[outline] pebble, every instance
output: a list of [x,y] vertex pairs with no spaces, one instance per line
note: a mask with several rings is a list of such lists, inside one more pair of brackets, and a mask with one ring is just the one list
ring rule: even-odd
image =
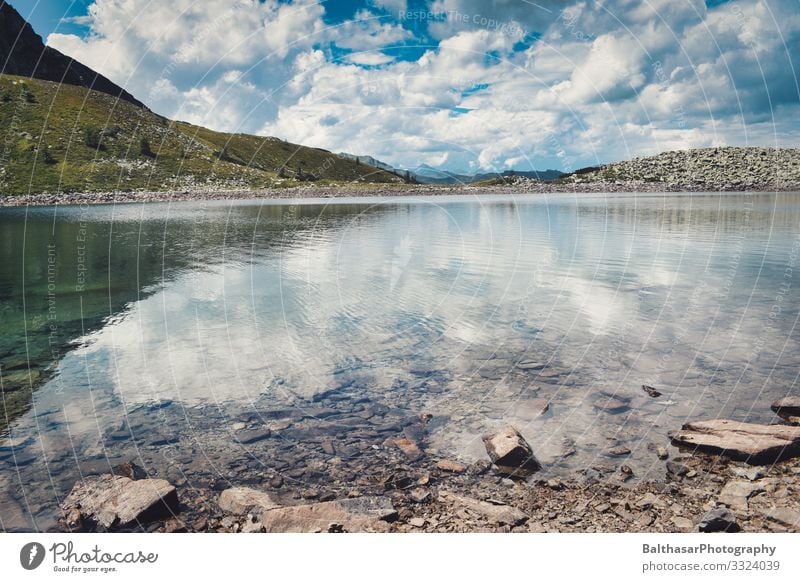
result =
[[430,500],[431,494],[428,490],[424,489],[413,489],[409,494],[409,498],[416,503],[424,503]]
[[674,461],[667,461],[666,468],[668,473],[677,476],[683,476],[687,474],[690,470],[687,466],[681,463]]

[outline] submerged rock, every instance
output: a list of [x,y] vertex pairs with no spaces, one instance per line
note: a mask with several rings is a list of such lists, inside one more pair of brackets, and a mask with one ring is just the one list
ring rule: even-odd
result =
[[660,397],[662,394],[661,392],[657,390],[653,387],[648,385],[642,385],[642,389],[647,395],[651,397],[656,398]]
[[549,365],[545,362],[543,362],[532,360],[526,360],[518,362],[515,366],[519,369],[524,370],[541,370],[547,367]]
[[178,512],[178,498],[176,490],[169,482],[161,479],[149,479],[133,480],[123,476],[113,475],[102,475],[86,478],[76,484],[60,506],[66,515],[72,514],[74,509],[78,509],[83,518],[91,520],[107,528],[125,526],[137,522],[142,523],[170,516]]
[[600,390],[592,405],[596,410],[610,414],[618,414],[630,410],[631,397],[614,392],[604,391]]
[[723,455],[752,464],[767,464],[800,455],[800,427],[777,425],[767,425],[746,423],[719,419],[704,421],[692,422],[684,425],[681,430],[669,432],[669,436],[675,444],[708,453]]
[[416,442],[408,438],[402,437],[397,438],[392,438],[389,442],[401,450],[409,461],[415,461],[423,457],[424,454]]
[[262,429],[246,429],[240,430],[235,433],[235,437],[238,442],[242,444],[252,444],[270,437],[271,435],[271,430],[267,427]]
[[522,475],[541,469],[541,465],[535,457],[529,444],[515,428],[508,426],[495,433],[486,434],[482,438],[488,455],[500,474],[524,476]]
[[18,371],[8,373],[3,373],[0,388],[0,392],[11,392],[34,385],[41,379],[42,375],[41,370],[35,369]]

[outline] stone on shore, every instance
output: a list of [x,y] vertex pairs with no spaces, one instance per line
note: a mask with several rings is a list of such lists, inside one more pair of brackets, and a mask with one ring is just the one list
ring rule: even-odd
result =
[[775,413],[784,418],[800,416],[800,396],[787,396],[772,403],[771,408]]
[[487,434],[482,437],[488,455],[500,474],[523,476],[526,472],[533,472],[541,469],[541,465],[535,457],[529,444],[515,428],[508,426],[494,433]]
[[703,515],[698,525],[698,530],[703,533],[722,532],[734,533],[740,531],[740,526],[738,525],[734,516],[728,508],[716,508]]
[[744,511],[748,511],[748,500],[751,496],[764,491],[764,488],[759,484],[748,481],[729,481],[722,489],[718,498],[719,502],[735,510]]
[[746,423],[729,420],[718,419],[687,423],[678,431],[668,433],[674,444],[707,453],[722,455],[751,464],[768,464],[800,455],[800,427]]
[[223,491],[220,495],[218,504],[221,509],[226,512],[241,515],[249,512],[254,509],[264,511],[278,507],[279,505],[269,493],[245,487],[234,487]]
[[444,459],[445,460],[440,460],[437,464],[437,468],[443,471],[455,473],[459,474],[466,472],[466,467],[462,464],[456,461]]
[[397,514],[390,499],[382,496],[351,498],[305,505],[288,506],[267,510],[261,514],[260,522],[267,533],[309,533],[335,531],[355,532],[384,531],[388,528],[386,522],[397,518]]
[[681,463],[674,461],[667,461],[666,465],[666,469],[668,473],[675,476],[682,477],[688,474],[690,470],[687,466]]
[[479,515],[491,522],[498,525],[504,525],[515,526],[523,524],[529,519],[529,516],[517,508],[511,506],[492,503],[459,495],[446,491],[439,492],[439,501],[452,504]]
[[770,521],[783,525],[795,531],[800,531],[800,512],[789,508],[774,508],[764,513],[764,517]]
[[126,477],[108,474],[99,476],[88,477],[77,483],[60,506],[66,515],[78,508],[84,519],[92,520],[105,527],[121,527],[137,522],[143,523],[170,516],[179,511],[177,491],[168,481],[160,479],[149,479],[133,480]]

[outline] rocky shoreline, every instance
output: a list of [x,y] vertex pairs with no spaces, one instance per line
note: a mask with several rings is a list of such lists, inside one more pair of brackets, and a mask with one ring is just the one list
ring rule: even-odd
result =
[[692,182],[654,182],[641,180],[613,181],[602,181],[580,180],[572,182],[542,182],[525,178],[518,178],[510,183],[490,186],[470,185],[438,186],[430,185],[412,185],[360,184],[329,186],[306,185],[297,187],[254,190],[219,190],[207,189],[153,192],[95,192],[73,193],[42,193],[0,197],[0,207],[15,207],[67,205],[122,204],[128,203],[233,200],[282,200],[374,197],[403,197],[412,196],[550,194],[641,193],[694,192],[747,192],[760,193],[800,191],[800,181],[783,182],[778,184],[772,182],[756,183],[727,183],[714,185]]
[[[758,425],[711,419],[713,431],[701,423],[689,423],[669,437],[677,448],[653,447],[653,464],[660,463],[663,479],[637,481],[627,464],[613,469],[601,465],[583,468],[573,479],[537,477],[540,467],[530,446],[512,426],[483,436],[488,458],[466,465],[455,459],[443,458],[427,448],[424,438],[425,415],[407,422],[399,435],[387,438],[383,446],[373,446],[360,474],[332,472],[316,486],[303,479],[312,466],[277,474],[227,476],[208,487],[192,485],[190,475],[172,484],[128,462],[115,468],[111,474],[88,477],[77,483],[63,503],[59,531],[232,532],[697,532],[799,532],[800,522],[800,427],[796,426],[799,399],[791,397],[775,403],[772,409],[784,419],[781,424]],[[335,444],[329,444],[333,465],[342,465],[348,451]],[[264,430],[244,436],[258,440],[270,437]],[[770,438],[783,442],[777,450]],[[756,440],[742,435],[746,433],[760,435]]]

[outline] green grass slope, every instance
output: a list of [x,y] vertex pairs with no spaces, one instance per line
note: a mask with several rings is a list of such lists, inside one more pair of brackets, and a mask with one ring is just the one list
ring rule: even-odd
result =
[[328,151],[291,144],[276,138],[222,133],[185,123],[168,120],[146,109],[108,95],[75,86],[0,74],[0,196],[44,192],[237,189],[292,186],[306,182],[335,183],[354,182],[401,183],[404,179],[389,172],[340,157]]

